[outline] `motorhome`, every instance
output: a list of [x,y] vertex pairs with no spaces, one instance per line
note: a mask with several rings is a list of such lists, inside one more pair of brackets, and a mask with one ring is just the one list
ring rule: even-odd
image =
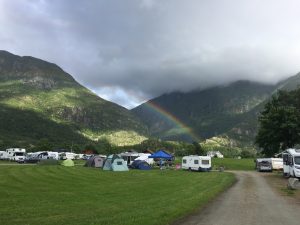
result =
[[272,172],[272,162],[271,158],[257,158],[255,161],[256,165],[256,167],[255,165],[257,171],[262,172]]
[[6,149],[4,159],[11,160],[11,161],[24,162],[26,153],[26,150],[25,149],[17,148],[8,148],[10,149]]
[[192,171],[190,170],[201,171],[210,171],[211,169],[211,157],[207,156],[189,155],[191,156],[184,156],[182,159],[182,169],[186,169]]
[[300,178],[300,149],[291,149],[291,148],[286,150],[282,153],[283,163],[283,174],[288,177],[291,177]]

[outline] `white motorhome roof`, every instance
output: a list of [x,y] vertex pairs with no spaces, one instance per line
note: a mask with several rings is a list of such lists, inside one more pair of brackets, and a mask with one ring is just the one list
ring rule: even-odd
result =
[[200,157],[202,159],[211,159],[211,157],[209,156],[204,156],[194,155],[190,155],[188,156],[184,156],[183,158],[191,157],[195,157],[199,158]]
[[293,149],[289,148],[291,149],[287,149],[286,152],[293,155],[300,155],[300,149]]

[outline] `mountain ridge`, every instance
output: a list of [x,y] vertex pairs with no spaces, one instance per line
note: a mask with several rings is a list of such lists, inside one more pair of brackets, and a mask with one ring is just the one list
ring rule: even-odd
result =
[[249,146],[253,147],[258,124],[257,123],[257,118],[265,103],[275,93],[280,89],[285,90],[296,88],[300,83],[300,73],[274,85],[244,80],[237,81],[230,84],[216,86],[202,90],[194,90],[186,93],[176,92],[161,95],[131,110],[145,122],[149,129],[150,134],[158,137],[164,140],[186,140],[190,142],[194,140],[187,140],[184,131],[180,131],[160,115],[152,111],[149,111],[145,105],[149,104],[155,104],[172,114],[190,128],[203,139],[208,139],[219,136],[229,138],[238,146]]
[[[18,113],[22,113],[22,110],[36,114],[45,119],[71,130],[80,135],[82,140],[91,141],[98,141],[104,139],[108,139],[112,144],[121,145],[128,145],[126,138],[135,144],[146,138],[147,133],[147,129],[140,120],[133,115],[130,111],[116,104],[103,99],[98,96],[80,84],[69,74],[63,71],[60,67],[55,64],[29,56],[17,56],[5,51],[0,51],[0,106],[8,108],[18,110]],[[121,139],[122,134],[124,140],[114,144],[114,134]],[[6,119],[10,120],[13,115],[3,114],[2,120]],[[31,137],[32,142],[33,144],[37,141]],[[15,124],[19,129],[22,125]],[[29,118],[36,118],[35,115]],[[135,136],[137,141],[133,141]],[[52,135],[51,139],[56,136]],[[30,136],[30,131],[27,135]],[[66,137],[69,142],[71,141]]]

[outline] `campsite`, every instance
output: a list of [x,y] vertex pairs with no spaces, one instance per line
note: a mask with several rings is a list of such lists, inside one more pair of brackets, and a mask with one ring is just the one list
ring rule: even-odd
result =
[[114,172],[85,167],[81,165],[72,167],[54,166],[33,166],[22,165],[18,166],[0,166],[0,224],[15,225],[30,224],[34,225],[47,224],[108,224],[112,225],[153,224],[168,224],[184,215],[205,204],[233,183],[235,179],[231,173],[189,173],[185,171],[165,170],[166,171],[154,170],[145,171],[141,170],[131,170],[127,172]]
[[[283,177],[283,170],[276,170],[272,173],[265,173],[255,171],[259,159],[247,158],[222,158],[192,155],[181,157],[176,157],[163,150],[158,150],[152,154],[134,153],[103,155],[92,155],[86,158],[74,160],[70,159],[61,160],[40,158],[38,163],[22,163],[0,160],[0,224],[88,224],[107,224],[116,225],[147,224],[151,225],[180,224],[189,224],[194,222],[195,218],[205,224],[206,211],[213,207],[223,215],[228,215],[224,211],[227,207],[208,203],[217,198],[224,199],[220,203],[226,204],[227,198],[235,198],[235,193],[240,193],[240,198],[244,199],[253,196],[247,192],[252,192],[257,190],[262,191],[270,186],[275,190],[278,201],[282,201],[279,196],[286,193],[292,194],[298,199],[298,190],[289,190],[285,187],[287,179]],[[249,207],[241,201],[240,206],[234,205],[239,211]],[[217,223],[219,217],[207,216],[212,224]],[[193,168],[189,169],[188,161],[193,164]],[[237,218],[244,219],[241,212]],[[209,210],[208,215],[214,215]],[[262,220],[266,215],[261,215]],[[128,159],[134,155],[134,159]],[[270,196],[275,194],[270,192]],[[147,160],[146,156],[151,160]],[[266,202],[262,204],[270,204]]]

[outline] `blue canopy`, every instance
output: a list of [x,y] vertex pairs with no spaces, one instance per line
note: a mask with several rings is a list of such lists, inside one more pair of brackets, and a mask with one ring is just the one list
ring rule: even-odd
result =
[[149,156],[148,158],[161,158],[168,159],[172,159],[173,156],[169,154],[162,150],[158,150],[158,151]]

